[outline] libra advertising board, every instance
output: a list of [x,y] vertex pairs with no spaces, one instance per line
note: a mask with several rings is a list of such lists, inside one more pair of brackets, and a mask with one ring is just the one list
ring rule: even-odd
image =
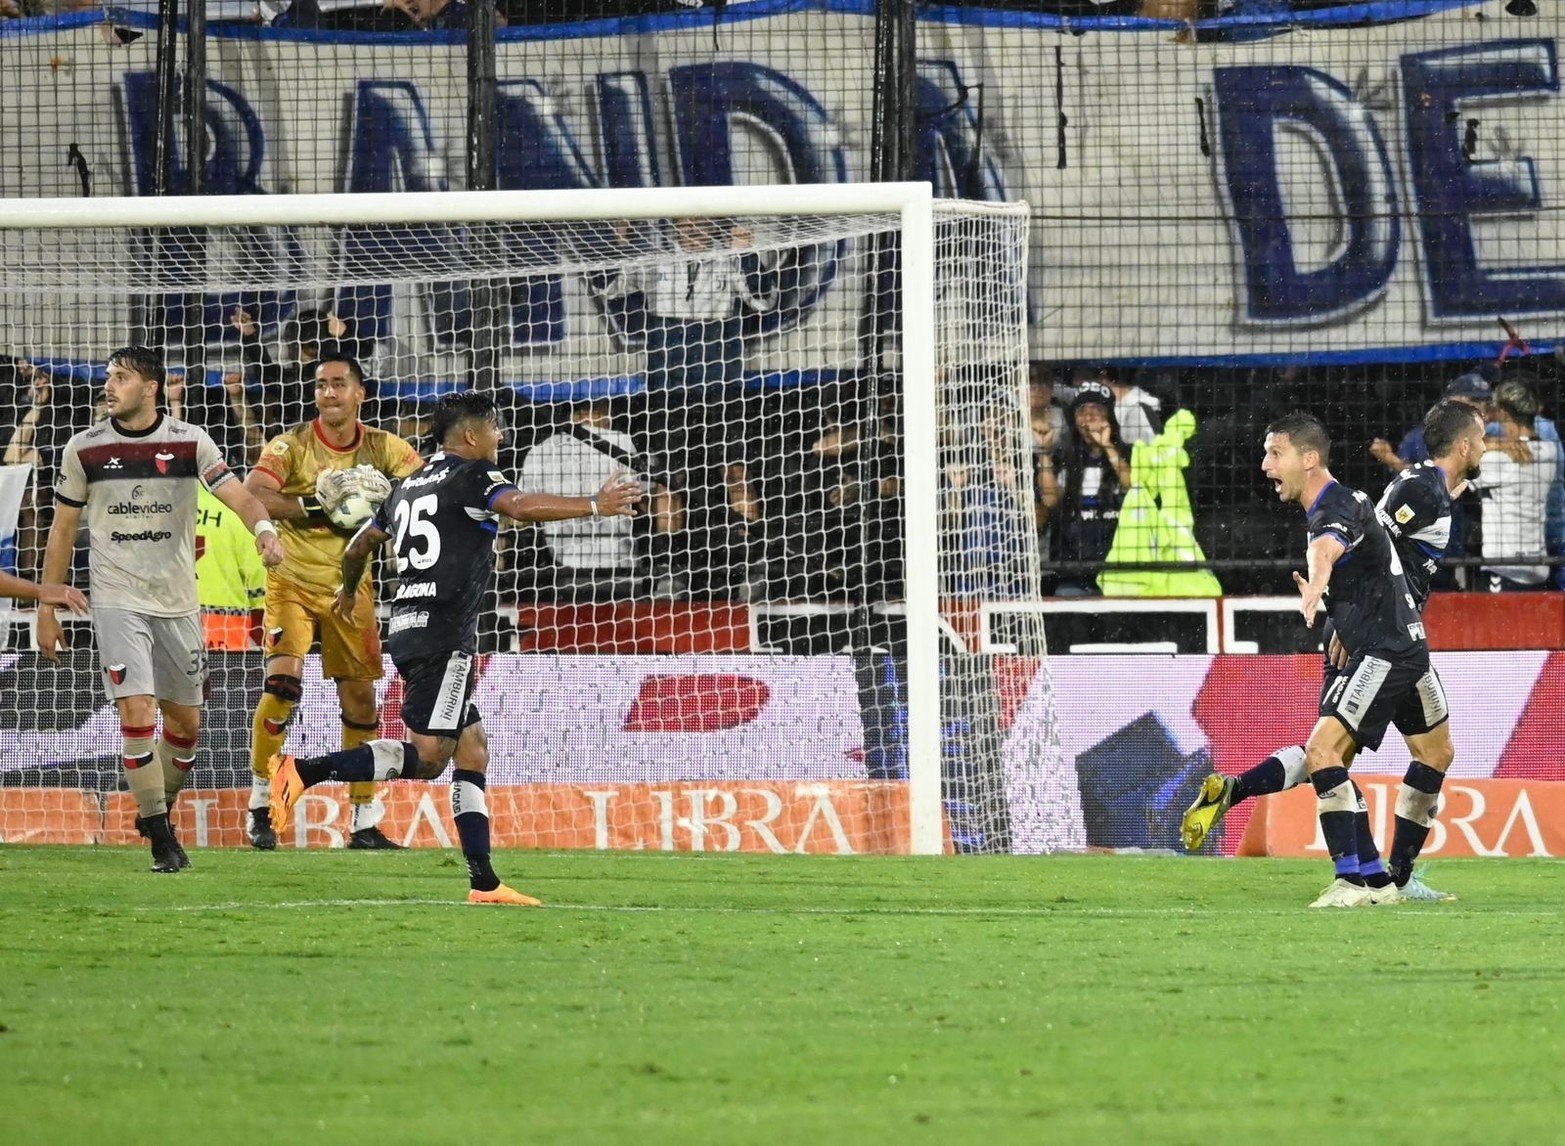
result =
[[[901,719],[855,657],[533,655],[483,657],[475,699],[491,735],[491,799],[498,835],[516,846],[855,853],[905,851],[908,834],[906,791],[894,746]],[[986,825],[1002,822],[1013,851],[1177,848],[1179,816],[1208,770],[1237,772],[1307,735],[1315,719],[1321,664],[1316,656],[1062,656],[1044,664],[1017,657],[992,657],[979,684],[993,697],[993,737],[974,726],[975,703],[945,728],[946,757],[963,763],[948,790],[951,846],[966,847],[967,792],[987,792]],[[1471,652],[1434,655],[1451,704],[1457,760],[1448,783],[1449,829],[1434,841],[1435,852],[1487,855],[1561,854],[1565,773],[1557,748],[1565,702],[1565,653]],[[83,653],[56,670],[27,655],[0,665],[0,693],[21,701],[0,711],[0,834],[9,839],[112,841],[129,832],[129,807],[116,792],[118,724]],[[248,785],[248,728],[259,679],[252,658],[217,657],[224,687],[214,691],[187,817],[192,838],[235,845]],[[1310,854],[1314,839],[1309,812],[1245,804],[1230,814],[1216,851]],[[451,837],[441,785],[393,785],[391,825],[413,842],[439,847]],[[289,748],[308,755],[337,747],[335,700],[312,658]],[[1382,809],[1409,760],[1396,736],[1358,763],[1373,804]],[[343,793],[325,787],[302,814],[305,846],[340,843]],[[391,676],[379,686],[385,735],[400,736],[400,685]]]

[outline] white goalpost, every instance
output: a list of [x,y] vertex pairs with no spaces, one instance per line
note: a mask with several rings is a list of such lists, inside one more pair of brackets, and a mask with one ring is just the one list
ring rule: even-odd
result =
[[[169,412],[206,427],[237,469],[252,466],[267,435],[312,417],[312,355],[350,351],[372,379],[363,418],[420,446],[430,403],[452,389],[493,390],[510,432],[500,463],[522,487],[582,496],[617,468],[638,473],[653,496],[639,519],[502,530],[498,580],[484,611],[477,704],[492,734],[496,845],[851,852],[1042,851],[1083,846],[1074,775],[1060,760],[1041,628],[1021,634],[1003,656],[979,650],[977,618],[988,604],[1035,600],[1041,593],[1027,392],[1026,205],[935,201],[926,183],[610,190],[8,201],[0,215],[0,362],[13,384],[1,397],[13,505],[0,500],[0,561],[35,578],[49,518],[54,457],[72,431],[89,425],[107,351],[131,342],[161,350],[172,376]],[[0,841],[121,842],[127,826],[110,717],[85,628],[58,669],[30,652],[29,612],[11,611],[0,699]],[[216,602],[208,628],[212,686],[196,779],[176,818],[198,843],[239,844],[251,720],[265,654],[240,602]],[[313,655],[287,750],[314,754],[338,747],[337,700]],[[415,784],[387,788],[389,834],[416,844],[442,843],[439,814]],[[340,842],[344,815],[328,790],[300,814],[299,847]],[[400,696],[389,662],[377,689],[385,735],[397,734]],[[384,567],[376,584],[383,625],[394,582]]]

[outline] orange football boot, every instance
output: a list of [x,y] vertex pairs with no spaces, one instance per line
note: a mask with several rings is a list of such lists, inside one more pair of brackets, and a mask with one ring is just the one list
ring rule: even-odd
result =
[[520,893],[502,883],[494,889],[489,891],[469,890],[468,903],[476,905],[501,905],[537,907],[542,905],[540,900]]
[[289,829],[294,808],[305,791],[305,786],[297,770],[294,756],[278,753],[271,756],[267,762],[271,781],[270,807],[273,827],[279,836]]

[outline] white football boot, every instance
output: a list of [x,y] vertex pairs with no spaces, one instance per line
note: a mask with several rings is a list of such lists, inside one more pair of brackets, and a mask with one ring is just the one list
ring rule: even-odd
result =
[[1310,906],[1314,908],[1350,908],[1370,905],[1372,901],[1370,897],[1370,889],[1360,884],[1355,884],[1338,877]]
[[1366,888],[1368,895],[1368,905],[1377,906],[1396,904],[1404,902],[1407,898],[1403,893],[1394,883],[1389,883],[1379,888]]

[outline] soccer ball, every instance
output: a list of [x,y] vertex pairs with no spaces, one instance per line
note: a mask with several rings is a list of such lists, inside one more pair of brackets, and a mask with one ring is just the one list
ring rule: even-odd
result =
[[337,528],[348,531],[355,531],[372,518],[391,490],[389,481],[373,467],[362,465],[350,469],[323,472],[317,482],[317,496],[328,519]]
[[333,525],[343,530],[356,531],[366,522],[371,519],[378,508],[378,504],[370,499],[362,490],[350,491],[333,509],[326,509],[326,515]]

